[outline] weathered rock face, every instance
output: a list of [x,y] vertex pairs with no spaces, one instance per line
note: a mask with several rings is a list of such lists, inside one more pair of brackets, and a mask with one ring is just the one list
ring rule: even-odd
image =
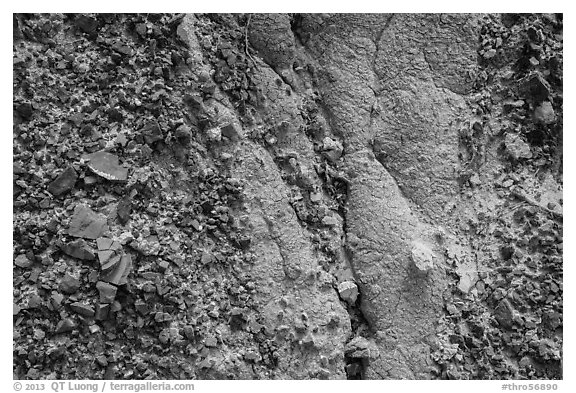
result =
[[[54,17],[40,29],[27,19],[20,36],[32,40],[54,23],[54,38],[46,62],[67,75],[72,115],[60,120],[59,129],[67,130],[66,145],[57,148],[52,135],[31,138],[39,117],[60,119],[61,113],[41,104],[55,99],[51,90],[32,104],[15,102],[18,157],[28,163],[15,163],[15,270],[14,314],[21,333],[15,337],[15,373],[27,378],[308,379],[556,378],[560,376],[562,328],[561,284],[561,176],[555,168],[553,153],[561,125],[561,57],[546,58],[557,51],[558,17],[520,16],[512,22],[494,15],[384,14],[182,14],[178,15]],[[58,356],[51,364],[27,357],[32,341],[44,350],[55,346],[30,324],[42,315],[42,327],[59,335],[73,334],[76,370]],[[39,184],[35,160],[47,152],[59,158],[49,159],[51,176],[44,187],[54,198],[33,191]],[[82,34],[85,55],[73,57],[66,48]],[[53,214],[55,218],[37,235],[27,235],[27,228]],[[15,55],[15,67],[28,68],[28,52]],[[120,87],[98,91],[95,84],[107,85],[107,74]],[[29,146],[43,146],[41,155],[26,151]],[[81,86],[86,102],[75,99]],[[93,371],[93,358],[103,367]],[[36,72],[18,72],[25,79]]]

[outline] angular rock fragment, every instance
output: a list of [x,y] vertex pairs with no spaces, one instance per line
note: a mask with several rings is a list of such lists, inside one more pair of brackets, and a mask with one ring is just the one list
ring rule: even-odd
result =
[[76,18],[75,22],[76,26],[85,33],[89,34],[93,34],[95,33],[97,29],[99,24],[97,20],[95,18],[85,15],[80,15]]
[[32,263],[25,254],[21,254],[16,257],[14,262],[16,266],[23,268],[28,268],[33,265],[32,264]]
[[75,302],[71,304],[70,305],[71,309],[80,315],[81,315],[85,317],[93,317],[95,314],[93,307],[88,304],[81,302]]
[[534,117],[536,121],[547,125],[552,124],[556,121],[556,115],[553,108],[551,103],[548,101],[544,101],[538,106],[536,108],[534,112]]
[[506,149],[510,156],[515,160],[522,158],[532,158],[532,153],[528,144],[521,139],[517,134],[508,133],[505,137],[505,143]]
[[551,89],[550,85],[544,78],[540,72],[534,72],[524,78],[520,81],[522,93],[537,102],[541,102],[547,99],[550,95]]
[[434,255],[431,249],[426,245],[419,241],[415,241],[411,250],[411,257],[414,264],[417,269],[421,272],[428,272],[434,268]]
[[364,359],[373,358],[377,357],[378,353],[376,346],[363,337],[358,336],[353,339],[346,345],[345,350],[346,356],[353,358],[360,358]]
[[78,240],[67,243],[61,246],[61,250],[66,254],[74,258],[90,261],[95,259],[94,250],[82,239],[78,239]]
[[344,281],[338,285],[338,291],[341,298],[349,304],[352,305],[356,302],[358,294],[358,287],[354,282],[350,281]]
[[232,141],[237,141],[240,137],[240,132],[237,125],[231,123],[221,127],[221,135],[227,138]]
[[70,294],[77,292],[80,287],[80,280],[77,278],[73,276],[68,273],[66,273],[60,282],[59,288],[63,293]]
[[119,222],[123,225],[124,225],[129,221],[131,212],[132,210],[132,205],[131,198],[129,197],[124,197],[118,204],[116,210],[117,215]]
[[96,285],[99,292],[100,303],[109,304],[114,302],[116,295],[117,287],[108,283],[102,281],[98,281]]
[[163,140],[163,134],[158,122],[152,121],[148,123],[140,130],[147,144],[150,145],[156,142]]
[[115,181],[126,181],[128,176],[128,169],[119,164],[119,158],[115,155],[102,150],[83,157],[90,162],[88,162],[88,168],[98,175],[108,180]]
[[69,318],[66,318],[62,320],[57,324],[55,333],[57,334],[64,333],[72,331],[76,328],[76,324],[73,320]]
[[86,206],[84,205],[78,205],[75,209],[68,230],[68,234],[74,237],[78,237],[88,239],[95,239],[101,236],[108,228],[106,221],[106,217],[96,213]]
[[338,160],[341,156],[343,151],[343,147],[341,143],[329,137],[325,137],[323,141],[322,154],[331,161],[334,162]]
[[95,316],[96,320],[104,320],[108,319],[108,316],[110,312],[111,307],[110,304],[99,304],[96,309],[96,311]]
[[68,166],[54,181],[52,181],[49,185],[47,189],[51,194],[55,196],[59,196],[73,189],[78,177],[77,173],[72,166]]
[[506,328],[511,328],[513,324],[514,313],[514,309],[510,303],[507,299],[502,299],[494,311],[494,316],[500,325]]
[[130,273],[132,266],[132,262],[130,254],[125,254],[120,257],[118,262],[107,272],[103,272],[101,275],[101,280],[105,281],[118,286],[126,284],[128,275]]

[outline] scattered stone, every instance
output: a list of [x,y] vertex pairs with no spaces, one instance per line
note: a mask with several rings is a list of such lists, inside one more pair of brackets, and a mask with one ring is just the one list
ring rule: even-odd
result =
[[67,243],[61,246],[61,250],[66,254],[74,258],[90,261],[94,260],[95,258],[94,250],[82,239],[78,239],[78,240]]
[[13,303],[13,316],[17,315],[21,310],[21,309],[17,304]]
[[62,292],[68,294],[72,294],[76,293],[79,289],[81,284],[79,279],[73,276],[68,273],[66,273],[62,279],[61,279],[59,287]]
[[62,320],[57,324],[55,333],[58,334],[69,332],[73,331],[76,327],[76,325],[74,321],[70,318],[66,318]]
[[99,304],[97,307],[95,317],[96,320],[104,320],[108,319],[108,318],[111,308],[110,304]]
[[164,139],[162,131],[157,121],[152,121],[148,123],[140,130],[147,144],[151,145],[156,142],[160,141]]
[[101,177],[113,181],[126,181],[128,176],[128,169],[119,164],[119,158],[115,155],[102,150],[83,157],[88,161],[88,168]]
[[492,48],[488,50],[483,54],[483,56],[485,59],[489,59],[493,58],[496,54],[497,53],[496,49]]
[[117,206],[116,211],[119,222],[123,225],[124,225],[129,221],[131,212],[132,210],[132,203],[131,199],[128,195],[120,201]]
[[96,239],[97,245],[99,251],[108,250],[110,250],[112,247],[112,243],[113,245],[114,241],[115,240],[108,238],[101,237]]
[[118,286],[127,284],[127,277],[131,270],[132,266],[132,262],[130,254],[123,254],[120,259],[118,263],[116,263],[114,267],[109,270],[109,272],[102,272],[105,273],[101,275],[101,280],[105,281]]
[[434,268],[434,255],[431,249],[426,245],[419,241],[415,241],[412,248],[411,253],[411,257],[414,264],[417,269],[421,272],[428,272]]
[[232,141],[237,141],[240,137],[240,132],[237,125],[233,123],[231,123],[221,127],[221,135],[227,138]]
[[88,239],[95,239],[101,236],[108,228],[105,216],[98,214],[93,211],[88,207],[84,205],[78,205],[75,209],[68,230],[68,234],[72,236]]
[[553,124],[556,120],[556,115],[553,108],[551,103],[548,101],[544,101],[538,106],[536,108],[534,112],[534,117],[536,121],[548,125]]
[[219,127],[215,127],[210,129],[209,128],[206,132],[206,135],[209,141],[218,142],[221,140],[222,133],[221,135],[221,130]]
[[216,347],[217,345],[217,339],[213,336],[208,336],[204,341],[204,345],[207,347]]
[[354,358],[365,359],[374,358],[378,356],[378,351],[375,345],[370,343],[366,338],[358,336],[351,340],[345,347],[345,354],[349,357]]
[[113,303],[115,299],[117,290],[117,287],[108,283],[102,281],[98,281],[100,282],[97,282],[96,286],[99,292],[100,299],[100,303],[109,304],[109,303]]
[[137,312],[138,312],[142,315],[144,315],[148,314],[149,310],[149,307],[147,303],[141,300],[137,300],[134,305]]
[[350,281],[344,281],[338,285],[338,291],[341,298],[349,304],[352,305],[356,302],[358,294],[358,287],[354,282]]
[[343,147],[340,142],[329,137],[325,137],[323,141],[322,154],[328,159],[333,162],[337,161],[341,156],[343,151]]
[[108,363],[106,356],[102,355],[100,355],[96,357],[96,360],[99,365],[103,367],[105,367],[109,364]]
[[507,299],[502,299],[494,311],[494,316],[500,325],[506,328],[511,328],[513,324],[514,313],[514,309],[510,303]]
[[33,107],[31,103],[26,102],[20,104],[15,107],[16,111],[24,120],[28,120],[32,117],[33,113]]
[[96,314],[95,313],[94,309],[88,304],[80,302],[75,302],[71,304],[70,305],[71,309],[80,315],[87,317],[92,317]]
[[260,354],[255,351],[251,350],[245,353],[244,358],[245,360],[253,362],[258,362],[262,359],[261,358]]
[[338,221],[334,216],[330,216],[328,215],[324,217],[323,216],[322,223],[323,225],[328,226],[336,226],[338,225]]
[[176,128],[175,132],[175,136],[182,144],[187,145],[190,141],[192,136],[191,129],[188,125],[184,124],[182,124]]
[[460,277],[458,288],[462,293],[468,293],[470,290],[475,284],[477,277],[475,273],[476,272],[462,272],[464,273],[459,273]]
[[32,267],[33,262],[29,260],[27,256],[25,254],[21,254],[16,257],[14,262],[16,266],[23,268],[29,268],[31,265]]
[[133,54],[133,49],[129,46],[120,42],[117,42],[113,44],[111,48],[116,52],[127,57],[131,57]]
[[505,137],[505,144],[507,151],[511,157],[515,160],[522,158],[532,158],[532,153],[528,144],[521,139],[517,134],[507,133]]
[[537,102],[541,102],[547,99],[550,95],[551,89],[549,84],[543,77],[540,72],[534,72],[529,75],[525,77],[520,81],[522,93],[533,99]]
[[57,196],[64,194],[73,189],[78,177],[77,173],[72,166],[68,166],[54,181],[52,181],[49,185],[47,189],[52,195]]
[[85,33],[89,34],[93,34],[95,33],[97,29],[99,24],[97,20],[95,18],[85,15],[80,15],[76,18],[75,23],[78,28]]

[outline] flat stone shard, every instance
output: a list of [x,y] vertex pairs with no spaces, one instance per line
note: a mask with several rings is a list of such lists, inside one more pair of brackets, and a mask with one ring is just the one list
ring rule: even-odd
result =
[[123,254],[120,258],[115,264],[105,271],[103,270],[101,277],[102,281],[106,281],[107,282],[118,286],[126,284],[128,275],[130,273],[132,266],[132,262],[130,254]]
[[70,242],[61,246],[61,250],[66,254],[74,258],[90,261],[95,259],[94,250],[82,239],[78,239],[78,240]]
[[414,264],[417,269],[422,272],[428,272],[434,268],[434,255],[432,250],[426,245],[420,242],[414,242],[411,251],[411,257]]
[[108,283],[102,281],[98,281],[96,285],[99,292],[100,299],[100,303],[109,304],[114,302],[117,290],[117,287]]
[[55,196],[59,196],[73,189],[78,177],[77,173],[72,166],[69,166],[53,181],[48,185],[48,190],[51,194]]
[[116,155],[103,151],[99,151],[85,157],[89,162],[87,167],[99,176],[112,181],[126,181],[128,176],[128,169],[119,164],[119,159]]
[[96,239],[101,236],[104,232],[108,230],[106,219],[103,215],[97,214],[85,205],[78,205],[75,209],[68,230],[68,234],[74,237],[89,239]]
[[338,291],[341,298],[349,304],[352,305],[356,302],[358,294],[358,287],[354,282],[350,281],[344,281],[338,285]]

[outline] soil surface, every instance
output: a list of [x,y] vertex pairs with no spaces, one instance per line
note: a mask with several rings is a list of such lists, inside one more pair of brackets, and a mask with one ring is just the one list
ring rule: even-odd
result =
[[563,55],[562,14],[14,14],[13,57],[14,114],[13,139],[13,372],[16,379],[561,379],[563,322],[563,176],[562,171]]

